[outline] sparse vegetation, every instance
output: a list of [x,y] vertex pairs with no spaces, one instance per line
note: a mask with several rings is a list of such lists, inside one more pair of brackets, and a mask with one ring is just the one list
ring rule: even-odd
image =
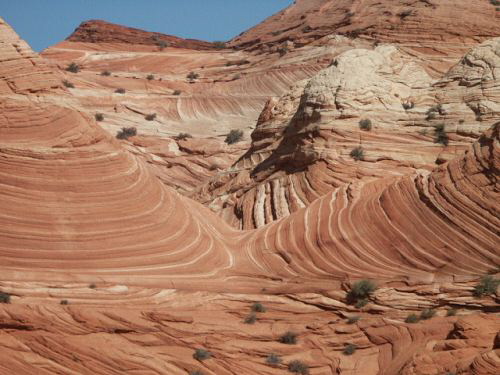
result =
[[147,75],[146,79],[150,81],[155,79],[154,75],[152,74],[148,74],[150,75]]
[[369,131],[372,129],[372,123],[370,119],[363,119],[359,121],[359,125],[360,129],[364,130]]
[[441,115],[445,115],[447,113],[446,112],[441,104],[439,104],[429,108],[426,113],[427,116],[426,119],[429,120],[435,119],[437,116],[437,114]]
[[277,53],[278,52],[280,57],[282,57],[288,53],[289,51],[290,50],[286,47],[281,47],[277,49]]
[[444,124],[439,124],[434,127],[435,137],[434,141],[435,143],[439,143],[445,146],[448,146],[449,142],[449,138],[446,132],[445,133],[445,128]]
[[95,116],[95,120],[99,122],[104,120],[104,115],[101,113],[96,113]]
[[343,353],[346,355],[350,355],[354,354],[357,348],[356,345],[352,344],[349,344],[344,348]]
[[174,89],[173,95],[177,96],[181,95],[182,91],[181,93],[181,90],[177,90],[179,89],[175,90]]
[[60,304],[63,305],[68,305],[69,303],[69,301],[65,299],[64,299],[60,301]]
[[284,344],[293,345],[297,343],[297,339],[298,335],[296,333],[289,331],[287,332],[281,336],[279,341]]
[[199,349],[201,348],[197,349],[196,348],[194,355],[193,353],[193,358],[199,361],[207,360],[207,359],[211,358],[212,354],[208,351],[204,349]]
[[410,314],[409,314],[405,320],[406,323],[417,323],[419,321],[419,317],[416,314],[412,313]]
[[199,370],[195,370],[195,371],[190,372],[190,375],[204,375],[204,374],[203,372]]
[[255,313],[251,313],[244,319],[244,323],[247,324],[254,324],[257,320],[257,315]]
[[409,9],[403,11],[398,14],[399,18],[404,20],[406,18],[412,15],[413,13],[413,11]]
[[475,287],[473,291],[473,295],[477,297],[483,297],[481,296],[496,294],[497,289],[500,284],[500,279],[496,279],[492,276],[491,275],[487,275],[487,276],[482,277],[479,283]]
[[192,135],[188,133],[179,133],[177,137],[178,140],[185,140],[189,138],[192,138]]
[[262,303],[257,302],[252,305],[251,310],[254,312],[262,313],[266,312],[266,308],[265,307]]
[[446,316],[456,316],[457,312],[457,309],[453,308],[451,308],[447,310]]
[[116,92],[114,93],[125,94],[126,90],[123,88],[118,88],[114,91]]
[[75,87],[74,84],[67,80],[65,80],[62,82],[65,87],[69,88],[73,88]]
[[415,107],[415,103],[412,101],[405,101],[407,102],[403,102],[402,105],[405,110],[409,110],[414,108]]
[[110,76],[111,74],[111,72],[107,70],[101,72],[101,76]]
[[351,288],[347,294],[347,299],[348,303],[355,303],[369,298],[377,288],[376,284],[370,280],[365,279],[354,283]]
[[74,61],[67,66],[66,71],[74,73],[78,73],[81,69],[81,67],[77,64]]
[[194,72],[191,72],[186,76],[187,78],[190,82],[194,82],[195,80],[199,78],[199,74],[198,74]]
[[495,6],[500,6],[500,0],[490,0],[490,3]]
[[276,366],[282,363],[282,358],[275,354],[269,354],[266,359],[266,363],[272,366]]
[[305,364],[302,362],[298,360],[294,360],[288,364],[288,371],[292,373],[298,374],[305,375],[309,374],[309,367]]
[[434,309],[425,309],[421,312],[420,316],[420,320],[426,320],[430,319],[436,315],[436,310]]
[[226,137],[225,142],[225,143],[229,144],[233,144],[238,142],[242,140],[244,132],[238,129],[233,129],[233,131],[232,129]]
[[359,321],[360,319],[360,317],[358,316],[352,316],[348,318],[347,321],[348,324],[353,324]]
[[157,43],[158,46],[160,51],[161,51],[169,46],[168,42],[167,42],[163,40],[159,40]]
[[226,47],[226,43],[222,41],[215,41],[214,40],[213,45],[216,49],[225,49]]
[[369,301],[367,300],[369,299],[361,299],[359,300],[354,304],[355,308],[360,309],[367,305]]
[[134,127],[124,127],[117,133],[116,138],[119,139],[125,139],[125,140],[129,138],[137,135],[137,129]]
[[364,151],[362,147],[360,146],[359,146],[350,151],[350,155],[355,161],[364,160]]
[[146,120],[149,121],[153,121],[155,120],[157,116],[156,113],[152,113],[154,114],[147,114],[145,117]]
[[90,289],[96,289],[97,287],[95,283],[91,283],[89,286]]
[[9,304],[11,302],[11,298],[10,294],[4,292],[0,292],[0,303]]

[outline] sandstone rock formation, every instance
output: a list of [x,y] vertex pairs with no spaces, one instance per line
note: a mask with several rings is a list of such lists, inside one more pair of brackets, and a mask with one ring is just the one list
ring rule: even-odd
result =
[[[114,374],[217,375],[290,374],[292,360],[302,362],[310,375],[431,375],[454,374],[497,375],[500,368],[498,289],[500,211],[498,181],[500,158],[499,86],[500,42],[498,28],[487,11],[495,9],[484,0],[473,7],[463,2],[414,1],[415,13],[397,17],[415,28],[387,27],[381,15],[411,6],[398,2],[303,0],[230,43],[237,49],[214,50],[202,42],[177,40],[160,52],[149,33],[99,22],[84,23],[70,39],[38,55],[0,18],[0,374]],[[291,29],[282,33],[291,43],[284,52],[264,30],[302,18],[320,24],[315,41],[307,39],[314,32]],[[348,16],[364,24],[359,39],[331,34],[352,27],[337,24],[337,15],[350,8],[364,17]],[[351,296],[359,279],[373,279],[377,288],[356,301]],[[245,141],[232,146],[222,142],[229,129],[245,129]],[[471,10],[462,32],[449,31],[457,21],[448,16]],[[439,33],[424,35],[422,44],[410,46],[396,40],[414,40],[424,25]],[[494,281],[486,293],[474,296],[480,277],[488,273]],[[117,129],[135,125],[139,134],[120,140],[115,137]],[[433,51],[449,51],[438,65],[426,46],[433,44]],[[203,67],[203,75],[190,84],[185,75]],[[297,342],[291,346],[281,339],[286,332],[296,333]],[[83,65],[79,73],[63,71],[70,61]],[[368,38],[367,27],[381,39],[377,46]],[[206,359],[194,356],[196,348],[207,350]],[[412,324],[408,314],[419,316]],[[363,154],[351,153],[360,146]]]

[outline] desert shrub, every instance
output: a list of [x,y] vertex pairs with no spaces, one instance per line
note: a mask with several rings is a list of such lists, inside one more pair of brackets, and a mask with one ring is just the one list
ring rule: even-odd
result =
[[409,110],[414,108],[415,107],[415,103],[411,101],[405,101],[407,102],[403,102],[402,105],[405,110]]
[[406,323],[417,323],[419,321],[419,317],[416,314],[412,313],[410,314],[409,314],[405,320]]
[[453,308],[451,308],[447,310],[446,316],[455,316],[457,313],[457,309]]
[[247,324],[253,324],[257,321],[257,317],[255,313],[251,313],[244,319],[244,323]]
[[190,372],[190,375],[204,375],[204,374],[203,372],[199,370],[195,370],[195,371]]
[[73,62],[67,66],[66,71],[74,73],[78,73],[81,69],[81,67],[77,64]]
[[354,283],[351,288],[347,294],[347,299],[349,303],[353,303],[368,298],[377,288],[376,284],[370,280],[365,279]]
[[150,75],[147,75],[146,79],[150,81],[155,79],[154,75],[152,74],[148,74]]
[[430,319],[435,316],[436,312],[436,310],[434,309],[425,309],[421,312],[420,317],[421,320],[426,320]]
[[267,364],[274,366],[278,365],[282,363],[282,358],[275,354],[271,354],[267,356],[266,361]]
[[248,64],[250,63],[250,61],[245,59],[239,59],[241,60],[227,61],[225,65],[229,67],[230,66],[238,66]]
[[359,321],[360,319],[360,317],[358,316],[352,316],[348,318],[347,321],[348,324],[353,324]]
[[237,80],[241,78],[241,74],[237,73],[239,74],[235,74],[232,79],[233,80]]
[[490,3],[495,6],[500,6],[500,0],[490,0]]
[[181,95],[182,91],[181,93],[181,90],[174,90],[173,95],[177,96]]
[[11,300],[11,298],[10,294],[4,292],[0,292],[0,303],[9,304]]
[[178,140],[185,140],[189,138],[192,138],[192,135],[188,133],[179,133],[177,137]]
[[405,10],[399,13],[398,16],[402,19],[404,19],[412,15],[413,13],[413,11],[409,9],[407,10]]
[[357,147],[351,150],[350,155],[353,159],[358,161],[360,160],[364,160],[364,151],[362,147],[360,146]]
[[254,312],[262,313],[266,312],[266,308],[265,307],[262,303],[257,302],[252,305],[251,310]]
[[155,120],[157,116],[156,113],[152,113],[154,114],[147,114],[145,117],[145,118],[147,121],[151,121]]
[[439,124],[434,127],[435,137],[434,141],[435,143],[439,143],[445,146],[449,145],[449,138],[445,130],[444,124]]
[[104,115],[101,113],[96,113],[95,116],[96,121],[100,121],[99,122],[104,120]]
[[157,43],[158,46],[160,50],[164,50],[163,49],[168,47],[169,46],[168,42],[161,40],[160,39]]
[[226,47],[226,43],[222,41],[215,41],[214,40],[213,45],[216,49],[225,49]]
[[136,136],[137,134],[137,129],[134,127],[124,127],[117,133],[116,138],[119,139],[128,139],[129,137]]
[[123,94],[127,91],[125,89],[121,88],[117,88],[115,91],[115,93]]
[[229,144],[233,144],[238,142],[242,140],[243,136],[243,131],[236,129],[232,129],[234,130],[231,130],[227,136],[226,135],[225,143]]
[[500,279],[496,279],[492,276],[489,275],[482,277],[479,283],[474,288],[473,292],[474,296],[479,297],[483,297],[481,296],[495,294],[497,289],[500,284]]
[[279,52],[280,57],[282,57],[288,53],[289,51],[290,50],[286,47],[281,47],[277,49],[278,54]]
[[292,345],[297,343],[297,339],[298,335],[296,333],[289,331],[283,335],[281,336],[279,341],[284,344]]
[[309,374],[309,367],[305,364],[302,362],[298,360],[293,360],[295,361],[290,362],[288,366],[288,370],[289,372],[298,374],[305,375]]
[[90,289],[96,289],[97,287],[95,283],[91,283],[89,286]]
[[198,74],[194,72],[191,72],[186,76],[188,80],[193,81],[199,78],[199,74]]
[[62,82],[65,87],[69,88],[73,88],[75,87],[74,84],[67,80],[65,80]]
[[101,76],[110,76],[111,74],[111,72],[107,70],[101,72]]
[[352,344],[347,344],[349,345],[346,345],[343,351],[344,354],[346,355],[350,355],[354,354],[357,348],[356,345]]
[[208,351],[204,349],[196,349],[194,355],[193,353],[193,358],[200,361],[206,360],[210,358],[211,358],[212,354]]
[[359,300],[354,304],[355,308],[360,309],[367,305],[369,301],[367,300],[369,299],[361,299]]
[[372,128],[372,123],[370,119],[363,119],[359,121],[359,125],[360,129],[370,131]]
[[61,300],[60,303],[62,305],[68,305],[69,303],[69,301],[65,299],[63,300]]

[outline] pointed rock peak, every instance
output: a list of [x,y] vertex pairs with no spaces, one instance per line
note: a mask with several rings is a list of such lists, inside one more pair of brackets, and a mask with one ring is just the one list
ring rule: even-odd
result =
[[54,89],[61,87],[60,79],[51,71],[45,60],[35,53],[27,43],[19,37],[9,24],[0,17],[0,95],[8,95],[14,93],[21,94],[32,93]]

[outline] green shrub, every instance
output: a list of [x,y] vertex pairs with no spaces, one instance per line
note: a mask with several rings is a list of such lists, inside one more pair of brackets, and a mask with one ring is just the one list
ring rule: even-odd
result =
[[493,277],[489,275],[482,277],[478,285],[475,286],[473,293],[473,295],[477,297],[481,297],[485,295],[489,295],[496,294],[497,289],[500,284],[500,279],[496,279]]
[[211,358],[212,354],[208,351],[204,349],[196,349],[194,355],[193,353],[193,358],[199,361],[207,360],[207,359]]
[[358,316],[352,316],[348,318],[347,323],[349,324],[353,324],[359,321],[360,319],[360,317]]
[[152,74],[148,74],[150,75],[147,75],[146,79],[150,81],[155,79],[154,75]]
[[364,130],[369,131],[372,129],[372,123],[370,119],[363,119],[359,121],[359,125],[360,129]]
[[352,344],[349,344],[344,348],[343,353],[346,355],[350,355],[354,354],[357,348],[356,345]]
[[286,47],[281,47],[277,49],[277,53],[278,52],[280,57],[282,57],[288,53],[289,51],[290,50]]
[[60,303],[62,305],[68,305],[69,303],[69,301],[65,299],[63,300],[61,300]]
[[73,62],[67,66],[66,71],[74,73],[78,73],[81,69],[81,67],[77,64]]
[[169,46],[168,42],[161,40],[160,39],[157,43],[158,46],[161,51]]
[[90,289],[96,289],[97,287],[95,283],[91,283],[89,286]]
[[74,84],[67,80],[64,80],[63,83],[64,86],[68,88],[73,88],[75,87]]
[[266,308],[265,307],[262,303],[257,302],[252,305],[251,310],[254,312],[262,313],[266,312]]
[[456,316],[457,312],[457,309],[453,308],[451,308],[447,310],[446,316]]
[[298,374],[305,375],[309,374],[309,367],[305,364],[302,362],[298,360],[293,360],[295,361],[290,362],[288,366],[288,370],[289,372]]
[[436,310],[434,309],[425,309],[421,312],[420,317],[421,320],[426,320],[430,319],[435,316],[436,312]]
[[445,128],[444,124],[439,124],[434,127],[435,134],[435,138],[434,142],[437,143],[444,144],[442,145],[446,146],[449,144],[449,139],[447,133],[445,132]]
[[354,304],[355,308],[360,309],[367,305],[369,301],[368,299],[361,299],[359,300]]
[[194,72],[191,72],[186,76],[188,80],[192,82],[199,78],[199,74],[198,74]]
[[225,49],[226,47],[226,43],[222,41],[215,41],[214,43],[213,41],[213,46],[217,49]]
[[101,76],[110,76],[111,74],[111,72],[107,70],[101,72]]
[[178,140],[185,140],[189,138],[192,138],[191,134],[187,133],[179,133],[177,137]]
[[257,321],[257,317],[255,313],[251,313],[245,318],[244,323],[247,324],[253,324]]
[[177,96],[181,95],[182,91],[181,93],[181,90],[174,90],[173,95]]
[[226,135],[225,143],[229,144],[233,144],[238,142],[242,140],[243,136],[243,131],[236,129],[232,129],[234,130],[231,130],[227,136]]
[[279,341],[284,344],[292,345],[297,343],[297,339],[298,335],[296,333],[289,331],[283,335],[281,336]]
[[360,300],[366,299],[372,295],[377,288],[376,284],[370,280],[365,279],[354,283],[351,288],[347,294],[348,303],[354,303]]
[[101,113],[96,113],[95,116],[96,121],[98,121],[99,122],[104,120],[104,115]]
[[409,314],[405,320],[406,323],[417,323],[419,321],[419,317],[416,314],[412,313],[410,314]]
[[273,366],[276,366],[282,363],[282,358],[275,354],[269,354],[266,359],[266,363]]
[[119,139],[128,139],[129,137],[136,136],[137,134],[137,129],[134,127],[124,127],[117,133],[116,138]]
[[490,3],[495,6],[500,6],[500,0],[490,0]]
[[155,120],[157,116],[156,113],[152,113],[154,114],[149,114],[145,116],[145,118],[147,121],[151,121]]
[[117,88],[115,91],[115,93],[123,94],[127,91],[123,88]]
[[0,292],[0,303],[9,304],[11,302],[11,298],[10,294],[4,292]]
[[362,147],[360,146],[358,147],[357,147],[352,150],[351,149],[350,155],[355,161],[364,160],[364,151]]

